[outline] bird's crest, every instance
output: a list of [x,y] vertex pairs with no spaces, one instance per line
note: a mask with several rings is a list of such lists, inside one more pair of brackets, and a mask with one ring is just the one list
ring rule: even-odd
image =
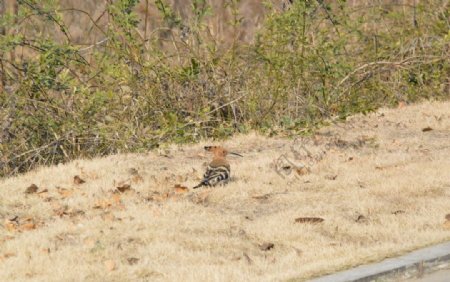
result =
[[230,152],[221,146],[205,146],[204,149],[209,152],[213,153],[215,159],[216,158],[224,158],[229,154],[237,155],[242,157],[243,156],[239,154],[234,152]]

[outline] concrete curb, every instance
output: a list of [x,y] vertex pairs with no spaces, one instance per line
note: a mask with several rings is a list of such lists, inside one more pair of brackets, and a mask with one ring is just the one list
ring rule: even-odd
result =
[[364,265],[348,270],[310,280],[310,282],[360,282],[379,281],[400,278],[410,278],[414,276],[421,276],[423,273],[428,272],[444,267],[448,267],[450,264],[450,242],[440,244],[417,250],[399,257],[386,259],[378,263]]

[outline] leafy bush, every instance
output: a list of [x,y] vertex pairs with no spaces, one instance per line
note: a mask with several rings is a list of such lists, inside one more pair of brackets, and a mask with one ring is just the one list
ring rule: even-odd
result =
[[[388,2],[383,4],[354,6],[342,1],[295,1],[281,9],[267,1],[264,23],[251,43],[243,41],[238,37],[244,27],[239,11],[239,1],[226,1],[231,20],[227,23],[235,35],[222,42],[213,36],[207,23],[216,13],[206,0],[190,0],[192,17],[182,17],[164,0],[153,1],[163,20],[161,27],[150,34],[139,32],[140,19],[135,12],[138,0],[118,0],[107,3],[108,23],[105,30],[100,29],[104,39],[90,46],[81,47],[74,43],[64,22],[64,11],[57,0],[18,0],[11,12],[2,1],[0,26],[1,73],[0,120],[0,174],[5,175],[28,170],[38,164],[52,164],[76,158],[124,152],[144,151],[171,142],[194,142],[205,137],[226,138],[234,133],[257,129],[275,134],[282,131],[294,134],[310,131],[328,118],[336,116],[342,118],[354,113],[371,111],[381,106],[419,100],[448,98],[450,70],[449,2],[436,0],[402,5]],[[90,16],[93,27],[98,22]],[[82,10],[73,12],[89,14]]]

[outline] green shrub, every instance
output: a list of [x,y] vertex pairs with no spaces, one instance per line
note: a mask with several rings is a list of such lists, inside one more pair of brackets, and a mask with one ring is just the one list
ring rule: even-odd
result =
[[[182,17],[164,0],[153,1],[162,18],[162,27],[144,38],[138,29],[140,19],[134,11],[138,0],[122,0],[109,2],[106,11],[109,21],[102,33],[105,38],[92,46],[80,47],[74,43],[64,23],[64,16],[57,0],[20,0],[15,11],[9,12],[3,9],[0,24],[1,77],[0,116],[0,175],[7,175],[28,170],[39,164],[51,164],[81,157],[89,157],[114,153],[143,151],[172,142],[194,142],[206,137],[226,138],[237,132],[247,132],[254,129],[274,134],[284,131],[294,135],[311,131],[328,118],[335,116],[343,118],[354,113],[371,111],[381,106],[395,105],[400,101],[414,102],[423,99],[445,99],[449,97],[450,57],[449,1],[421,1],[416,5],[397,5],[389,3],[355,7],[343,1],[296,1],[284,10],[266,3],[264,23],[251,42],[245,42],[234,36],[223,42],[211,35],[207,22],[216,12],[203,0],[191,0],[191,18]],[[239,1],[231,0],[226,3],[230,14],[228,24],[237,36],[244,27],[239,11]],[[97,24],[91,16],[92,26]]]

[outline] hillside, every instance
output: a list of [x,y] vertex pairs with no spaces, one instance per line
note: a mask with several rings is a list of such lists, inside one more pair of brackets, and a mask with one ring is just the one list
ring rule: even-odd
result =
[[[303,279],[391,256],[424,246],[450,239],[449,223],[444,223],[446,214],[450,213],[450,102],[427,102],[416,105],[403,105],[396,109],[381,109],[367,116],[357,115],[323,128],[310,138],[295,139],[270,138],[254,134],[238,136],[222,144],[242,154],[243,158],[230,158],[233,178],[229,185],[215,189],[187,190],[198,182],[209,157],[202,149],[206,141],[187,146],[174,146],[141,154],[114,155],[92,160],[76,160],[67,164],[49,167],[41,167],[25,174],[0,180],[0,281],[177,281],[255,281],[291,279]],[[314,223],[300,217],[317,217]]]

